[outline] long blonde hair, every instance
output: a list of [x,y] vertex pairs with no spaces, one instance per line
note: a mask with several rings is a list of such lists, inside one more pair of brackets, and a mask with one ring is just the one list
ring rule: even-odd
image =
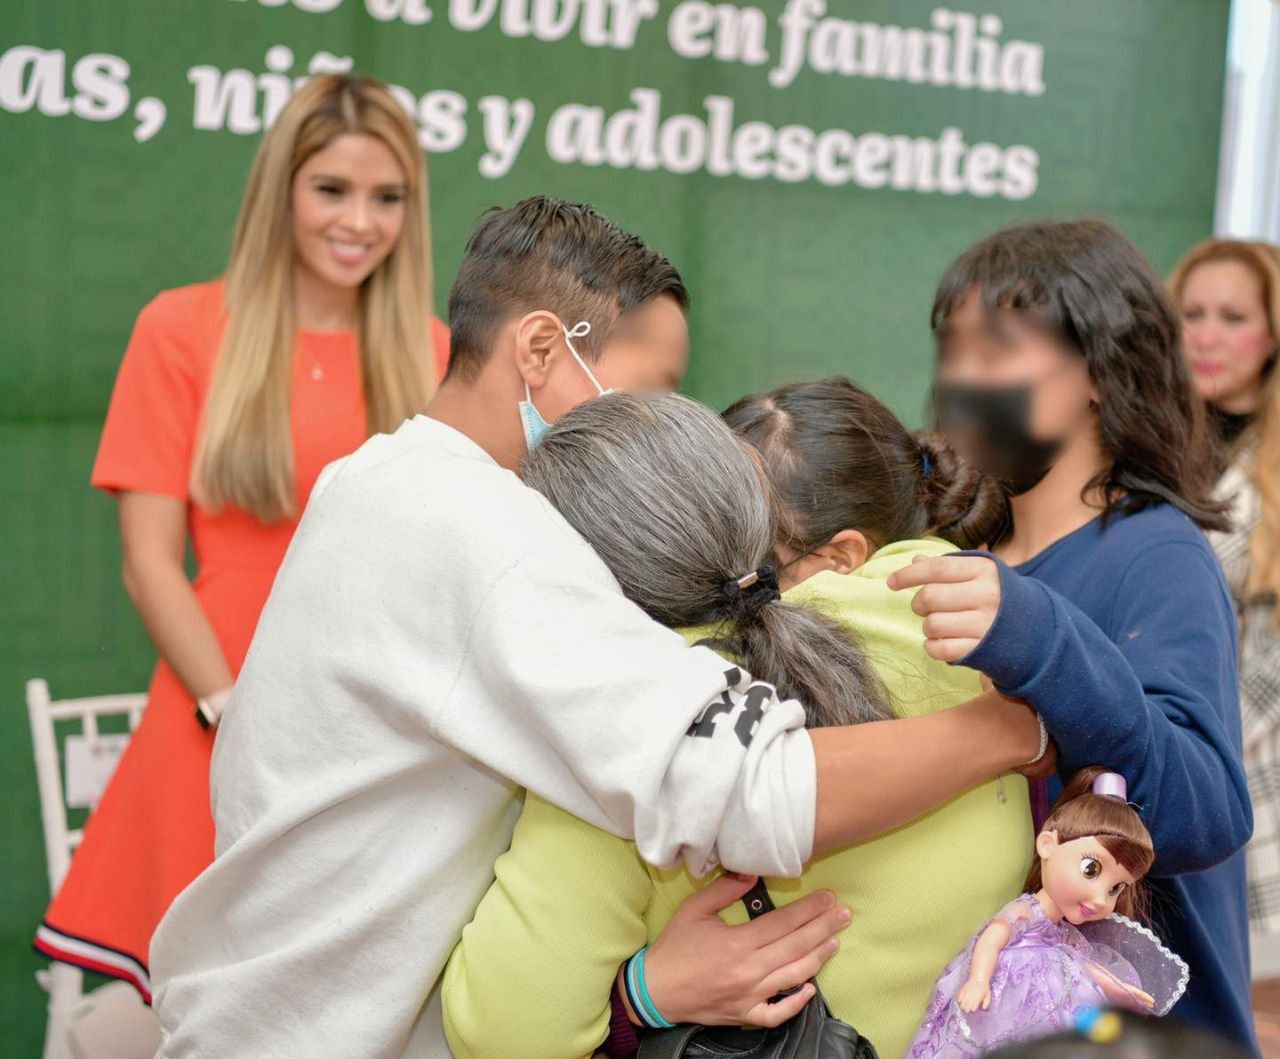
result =
[[290,410],[295,323],[293,300],[294,245],[290,211],[293,178],[308,158],[341,135],[355,133],[377,137],[392,151],[407,177],[405,226],[389,255],[362,285],[358,302],[358,332],[368,432],[387,431],[425,407],[436,386],[431,335],[431,269],[426,170],[414,128],[400,104],[382,83],[367,77],[328,75],[311,79],[292,97],[260,144],[245,190],[225,279],[226,328],[212,380],[194,465],[193,493],[205,506],[235,505],[268,522],[290,516],[296,508]]
[[[1249,540],[1249,574],[1245,589],[1251,597],[1280,597],[1280,436],[1280,371],[1273,366],[1263,392],[1255,424],[1250,434],[1253,444],[1246,472],[1259,497],[1260,518]],[[1255,275],[1259,282],[1273,340],[1280,346],[1280,249],[1264,242],[1210,238],[1193,247],[1177,265],[1170,278],[1170,288],[1178,298],[1188,276],[1198,265],[1218,261],[1230,261],[1243,265]],[[1273,610],[1273,618],[1280,626],[1280,605]]]

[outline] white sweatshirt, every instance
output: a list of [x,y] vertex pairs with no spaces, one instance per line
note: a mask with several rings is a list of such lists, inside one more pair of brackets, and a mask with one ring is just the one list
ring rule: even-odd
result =
[[699,874],[717,864],[769,875],[797,875],[813,848],[815,762],[799,705],[745,692],[750,680],[707,649],[691,648],[627,601],[600,560],[549,504],[459,432],[421,416],[324,471],[281,569],[217,737],[212,767],[212,798],[217,831],[216,862],[179,896],[153,938],[150,957],[156,1005],[166,1036],[159,1059],[358,1059],[449,1056],[439,1022],[437,978],[508,844],[524,786],[582,818],[638,842],[642,855],[659,866],[684,861]]

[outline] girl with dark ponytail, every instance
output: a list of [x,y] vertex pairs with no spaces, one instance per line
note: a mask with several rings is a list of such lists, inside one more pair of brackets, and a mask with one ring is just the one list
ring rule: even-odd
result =
[[817,382],[797,383],[741,399],[724,413],[725,421],[760,453],[775,500],[779,529],[777,553],[782,564],[784,587],[790,587],[825,569],[847,572],[876,550],[897,542],[936,536],[960,548],[976,548],[998,537],[1008,517],[1007,495],[999,484],[964,462],[939,434],[912,434],[884,404],[846,378],[835,377]]
[[[848,382],[833,380],[742,402],[728,418],[760,448],[744,444],[718,416],[684,397],[611,394],[578,407],[557,421],[523,466],[524,482],[542,493],[610,568],[625,594],[659,622],[678,629],[805,705],[810,727],[863,722],[880,727],[885,743],[910,738],[910,720],[969,700],[983,692],[977,674],[928,659],[910,600],[887,589],[886,574],[918,554],[937,555],[956,548],[941,538],[920,539],[931,530],[978,541],[999,516],[999,497],[932,438],[918,443],[883,406]],[[686,1001],[726,987],[698,975],[688,954],[717,950],[716,964],[737,971],[743,958],[725,934],[697,933],[728,902],[727,919],[745,919],[735,895],[726,902],[685,871],[652,869],[629,844],[566,814],[531,793],[493,886],[465,933],[445,975],[444,1016],[451,1047],[459,1058],[511,1055],[561,1057],[596,1052],[609,1024],[609,983],[622,963],[638,971],[655,1012],[677,1018]],[[939,971],[973,929],[1017,895],[1030,863],[1032,831],[1025,779],[1015,776],[981,785],[889,833],[813,860],[800,880],[768,880],[778,906],[825,889],[856,912],[824,970],[823,993],[835,1015],[858,1027],[886,1058],[903,1054]],[[729,718],[712,707],[689,730],[695,736],[724,724],[767,724],[769,716]],[[876,799],[873,786],[844,796]]]

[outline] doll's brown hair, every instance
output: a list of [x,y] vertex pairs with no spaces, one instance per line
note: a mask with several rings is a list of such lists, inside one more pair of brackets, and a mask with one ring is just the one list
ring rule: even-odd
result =
[[[1115,912],[1137,920],[1146,919],[1147,897],[1142,881],[1154,862],[1155,852],[1151,836],[1134,807],[1116,798],[1092,793],[1093,780],[1109,770],[1102,766],[1089,766],[1076,773],[1068,783],[1040,830],[1056,832],[1060,843],[1088,837],[1094,837],[1135,880],[1135,884],[1124,889],[1117,899]],[[1040,858],[1035,857],[1023,891],[1037,893],[1043,886]]]

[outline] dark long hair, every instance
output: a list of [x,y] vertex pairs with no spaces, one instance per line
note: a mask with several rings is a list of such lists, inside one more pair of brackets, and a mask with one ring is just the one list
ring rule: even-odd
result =
[[1004,490],[963,461],[938,434],[913,435],[884,404],[846,378],[834,377],[820,381],[793,384],[741,399],[724,412],[725,421],[761,454],[777,508],[779,543],[801,555],[821,546],[844,528],[862,531],[873,548],[933,533],[963,548],[980,546],[998,533],[1008,517]]
[[1226,528],[1225,505],[1213,499],[1214,468],[1203,406],[1192,390],[1181,347],[1181,329],[1177,315],[1163,284],[1134,245],[1113,226],[1095,219],[1067,222],[1033,222],[1002,229],[971,247],[946,270],[938,286],[931,315],[932,328],[938,334],[951,314],[975,291],[985,311],[1014,310],[1083,357],[1099,394],[1098,415],[1102,444],[1111,462],[1084,489],[1101,491],[1105,499],[1104,517],[1139,510],[1164,501],[1175,506],[1204,529]]

